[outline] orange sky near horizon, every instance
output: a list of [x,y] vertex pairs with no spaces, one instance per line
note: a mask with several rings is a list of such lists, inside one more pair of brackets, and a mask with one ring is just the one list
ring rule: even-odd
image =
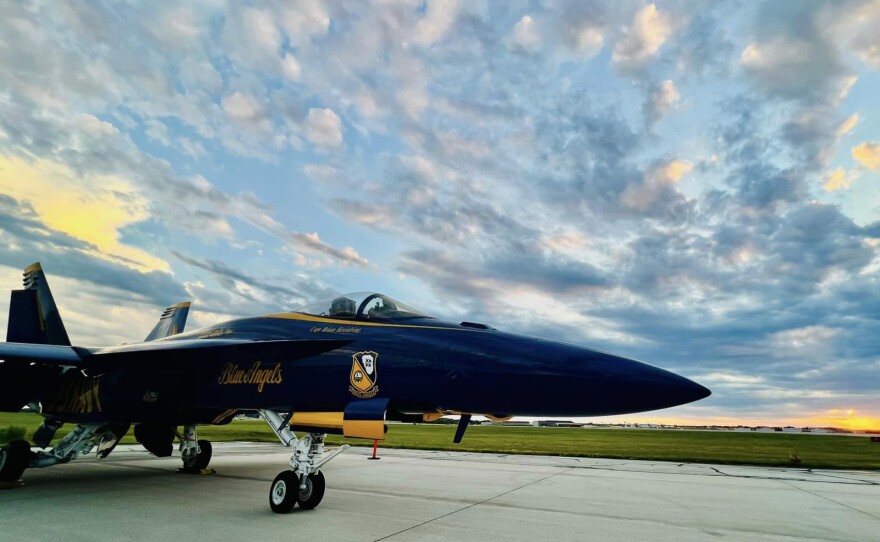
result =
[[621,422],[672,425],[761,426],[830,427],[858,431],[880,431],[880,417],[864,415],[853,409],[843,410],[836,409],[808,417],[796,417],[775,419],[765,418],[704,417],[672,417],[641,415],[623,416],[589,419],[594,423],[623,423]]

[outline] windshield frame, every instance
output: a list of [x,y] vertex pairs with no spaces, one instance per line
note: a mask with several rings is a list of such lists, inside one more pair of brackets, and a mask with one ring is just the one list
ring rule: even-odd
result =
[[[337,319],[351,321],[358,321],[395,320],[411,318],[434,318],[419,310],[382,293],[376,292],[352,292],[317,301],[293,310],[292,312],[320,318]],[[379,299],[382,304],[372,308],[367,306]]]

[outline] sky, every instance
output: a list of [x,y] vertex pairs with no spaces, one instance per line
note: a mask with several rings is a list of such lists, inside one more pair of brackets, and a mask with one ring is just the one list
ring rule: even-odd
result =
[[[41,261],[73,342],[94,345],[143,340],[165,306],[192,299],[189,329],[237,317],[275,312],[345,291],[378,290],[444,319],[485,322],[498,328],[601,348],[678,372],[713,389],[712,397],[691,405],[625,418],[645,422],[780,424],[880,428],[880,32],[880,1],[648,2],[321,1],[66,2],[6,1],[0,21],[0,289],[20,288],[21,267]],[[0,315],[8,313],[8,298],[0,295]]]

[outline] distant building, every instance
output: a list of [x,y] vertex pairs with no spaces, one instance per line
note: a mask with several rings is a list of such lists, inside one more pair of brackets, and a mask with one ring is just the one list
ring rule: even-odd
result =
[[512,426],[527,427],[531,426],[531,423],[527,421],[501,421],[499,422],[491,422],[490,425],[497,426]]
[[532,426],[541,427],[581,427],[585,424],[575,422],[568,420],[538,420],[530,422]]

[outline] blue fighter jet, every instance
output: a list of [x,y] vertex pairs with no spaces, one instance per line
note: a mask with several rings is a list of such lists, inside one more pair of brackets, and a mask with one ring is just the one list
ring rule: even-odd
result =
[[[168,307],[144,342],[106,347],[72,346],[39,263],[25,268],[23,289],[12,291],[6,343],[0,344],[0,411],[16,412],[29,405],[45,418],[31,441],[10,441],[0,452],[0,482],[16,482],[25,469],[65,463],[95,450],[98,458],[105,458],[133,425],[136,440],[157,457],[171,456],[176,440],[185,472],[201,472],[211,459],[211,443],[197,438],[197,425],[226,425],[239,411],[257,410],[292,453],[289,469],[278,475],[270,489],[270,509],[281,514],[297,505],[308,510],[317,506],[324,496],[323,466],[347,446],[324,452],[324,436],[329,433],[368,439],[384,439],[385,420],[430,421],[448,413],[461,415],[454,441],[459,443],[473,414],[503,419],[513,416],[599,416],[649,411],[692,402],[710,395],[710,390],[683,377],[640,362],[585,347],[507,333],[481,323],[441,321],[380,293],[350,293],[291,312],[235,320],[183,333],[189,302]],[[52,446],[54,434],[64,423],[76,426]]]

